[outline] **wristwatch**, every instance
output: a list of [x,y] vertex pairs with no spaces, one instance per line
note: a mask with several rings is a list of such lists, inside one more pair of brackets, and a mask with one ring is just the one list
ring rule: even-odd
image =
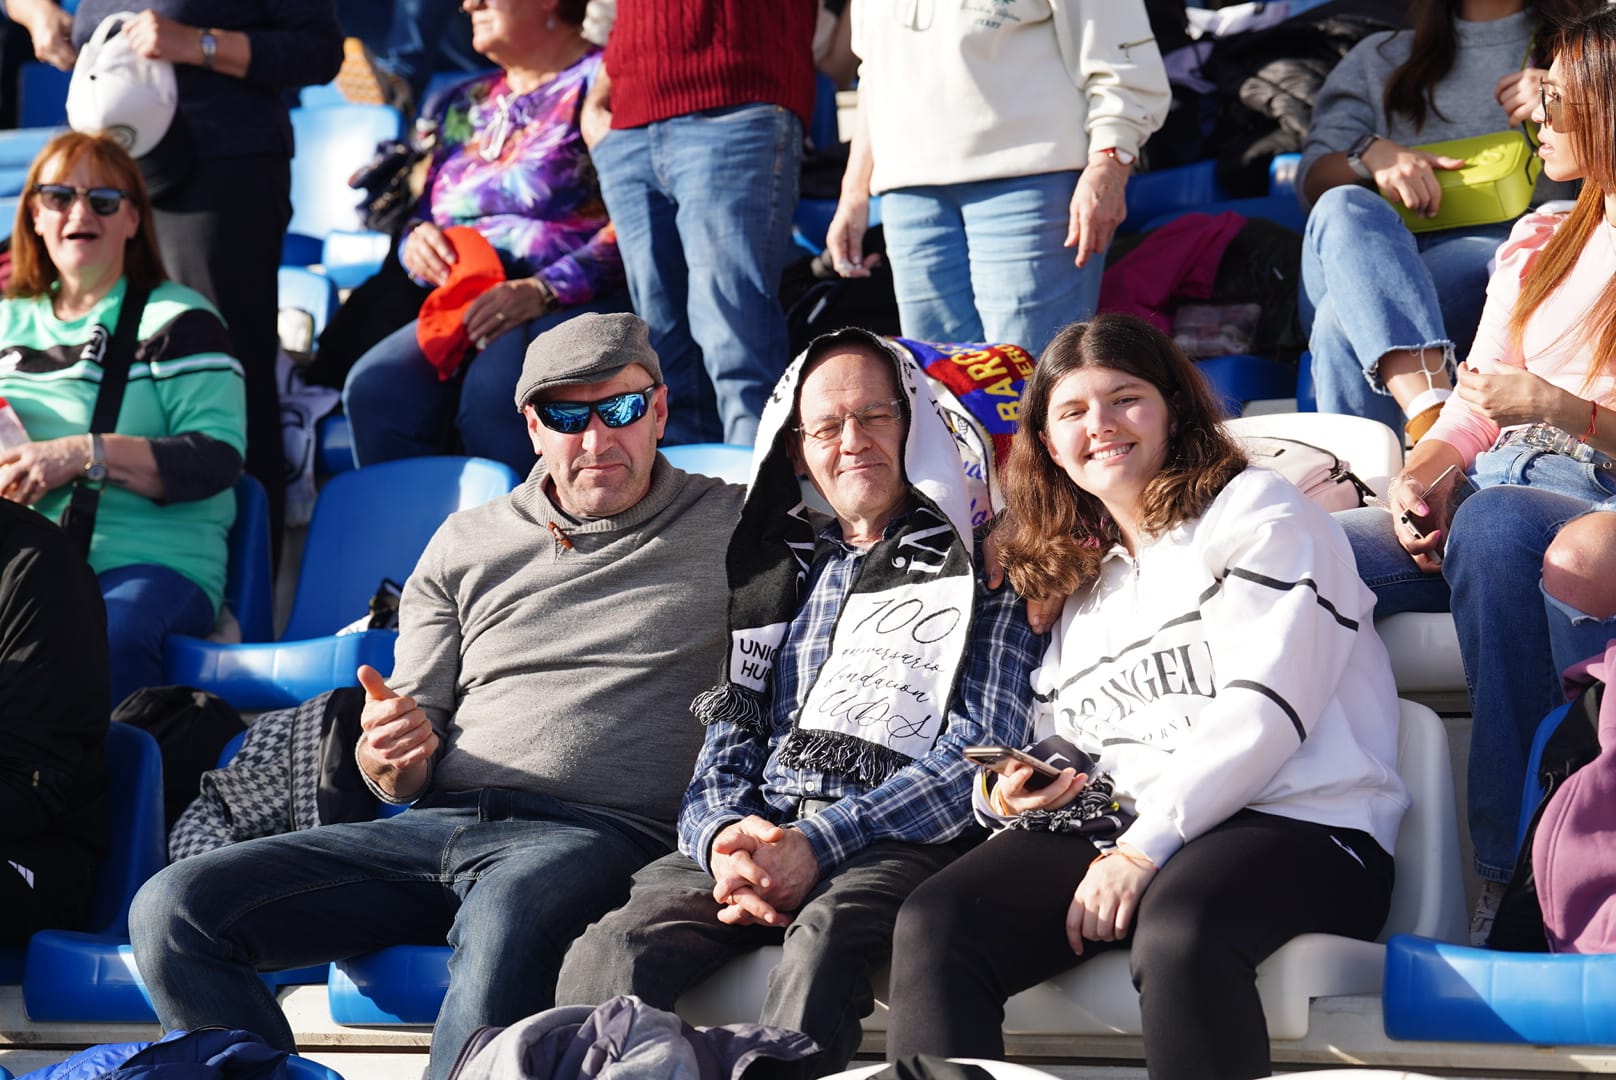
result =
[[1358,138],[1346,152],[1346,161],[1350,169],[1361,179],[1367,181],[1374,181],[1373,173],[1362,160],[1362,154],[1381,136],[1371,132]]
[[1094,152],[1111,158],[1125,167],[1130,167],[1137,161],[1137,155],[1130,151],[1117,147],[1108,147]]
[[200,43],[203,61],[202,66],[209,70],[214,70],[218,42],[216,32],[211,29],[206,29],[201,32]]
[[109,474],[105,458],[103,439],[100,433],[90,433],[91,455],[84,465],[84,480],[91,486],[97,488],[103,487]]

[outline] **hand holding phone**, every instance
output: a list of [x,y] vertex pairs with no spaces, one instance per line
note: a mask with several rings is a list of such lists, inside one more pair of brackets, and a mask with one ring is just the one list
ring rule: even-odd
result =
[[1427,513],[1418,514],[1406,509],[1400,519],[1402,525],[1418,538],[1439,530],[1446,532],[1458,507],[1478,489],[1459,466],[1449,466],[1426,489],[1420,497],[1427,507]]
[[997,744],[966,746],[963,752],[968,759],[991,768],[1005,762],[1012,761],[1026,765],[1033,770],[1033,775],[1022,785],[1025,792],[1039,790],[1059,778],[1068,767],[1080,774],[1092,774],[1095,767],[1093,759],[1060,736],[1051,736],[1025,751]]

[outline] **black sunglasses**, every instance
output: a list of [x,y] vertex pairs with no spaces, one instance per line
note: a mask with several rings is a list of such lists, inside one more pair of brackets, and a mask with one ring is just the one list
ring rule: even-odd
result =
[[650,401],[659,384],[655,384],[641,391],[621,393],[595,402],[530,402],[542,424],[551,430],[570,435],[580,434],[587,428],[591,412],[599,416],[606,427],[616,429],[635,423],[646,415],[650,408]]
[[32,191],[46,208],[59,213],[66,213],[80,194],[86,198],[93,212],[99,216],[110,216],[117,213],[124,199],[132,196],[131,192],[111,187],[77,188],[66,184],[47,183],[34,185]]

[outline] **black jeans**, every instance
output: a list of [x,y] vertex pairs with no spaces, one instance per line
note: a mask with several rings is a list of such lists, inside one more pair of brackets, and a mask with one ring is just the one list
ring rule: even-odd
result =
[[[1257,965],[1295,935],[1317,931],[1368,939],[1378,934],[1388,910],[1393,879],[1393,859],[1366,834],[1244,810],[1181,849],[1147,886],[1131,937],[1131,972],[1140,994],[1147,1069],[1152,1080],[1239,1080],[1270,1075],[1267,1028],[1254,978]],[[1113,946],[1086,942],[1083,958],[1073,954],[1065,936],[1065,917],[1074,891],[1097,851],[1076,835],[1016,831],[1000,833],[919,887],[900,911],[893,947],[888,1059],[914,1053],[986,1058],[1002,1058],[1004,1004],[1009,997]]]
[[154,201],[154,222],[168,276],[208,297],[223,317],[245,375],[247,422],[246,471],[262,482],[269,499],[274,566],[278,566],[284,519],[285,464],[275,367],[278,345],[278,271],[284,234],[291,216],[289,159],[271,155],[233,158],[199,159],[185,184]]

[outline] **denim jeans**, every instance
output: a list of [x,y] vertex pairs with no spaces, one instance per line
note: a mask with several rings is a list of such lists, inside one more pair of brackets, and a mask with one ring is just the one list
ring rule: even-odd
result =
[[584,312],[618,312],[630,310],[627,295],[621,294],[546,315],[496,337],[451,380],[442,382],[418,346],[414,321],[384,338],[361,357],[350,371],[343,389],[343,403],[351,429],[355,462],[358,467],[394,459],[445,453],[449,448],[452,423],[465,453],[506,463],[520,476],[528,475],[536,456],[522,416],[514,405],[514,394],[528,344],[542,332]]
[[611,130],[591,151],[607,207],[615,226],[635,311],[647,322],[670,394],[666,443],[718,441],[751,446],[764,403],[789,360],[789,338],[778,296],[782,270],[794,250],[790,233],[797,203],[803,127],[793,112],[771,105],[744,105],[683,115],[640,127]]
[[1455,622],[1472,708],[1472,727],[1468,773],[1468,814],[1478,874],[1486,880],[1507,881],[1514,865],[1518,817],[1526,761],[1537,725],[1547,711],[1564,702],[1559,667],[1603,649],[1604,624],[1592,619],[1573,625],[1565,607],[1544,595],[1541,585],[1543,556],[1554,536],[1570,520],[1593,509],[1616,505],[1616,477],[1564,456],[1509,444],[1479,455],[1470,472],[1481,490],[1462,504],[1450,527],[1442,574],[1423,575],[1397,542],[1389,513],[1373,508],[1336,514],[1347,533],[1363,580],[1377,593],[1376,618],[1402,611],[1441,611],[1447,598]]
[[1405,416],[1378,376],[1378,363],[1389,350],[1427,348],[1443,353],[1426,358],[1427,367],[1441,360],[1463,359],[1470,347],[1482,312],[1491,260],[1510,230],[1510,222],[1413,235],[1386,199],[1366,188],[1345,184],[1328,190],[1319,198],[1308,217],[1302,251],[1302,319],[1309,336],[1318,411],[1372,417],[1401,432]]
[[1103,253],[1092,258],[1083,270],[1074,266],[1075,251],[1062,246],[1068,227],[1070,201],[1079,176],[1076,170],[1021,177],[899,189],[882,194],[882,219],[904,336],[926,341],[1014,343],[1037,356],[1061,326],[1091,317],[1096,308],[1104,263]]
[[544,795],[494,788],[429,796],[406,813],[377,821],[333,825],[237,843],[172,864],[147,882],[136,896],[129,918],[137,963],[165,1031],[217,1024],[255,1031],[280,1049],[295,1050],[292,1029],[256,972],[320,964],[395,944],[448,944],[454,948],[448,989],[435,1028],[428,1076],[444,1080],[466,1038],[480,1024],[506,1025],[553,1005],[556,974],[568,944],[593,920],[625,899],[633,871],[667,849],[642,834]]
[[165,684],[162,653],[164,637],[172,633],[203,637],[213,629],[217,611],[201,587],[173,569],[155,564],[134,564],[103,572],[97,576],[107,614],[111,702],[114,707],[136,689]]
[[964,851],[971,840],[936,845],[884,841],[873,843],[822,877],[785,929],[763,925],[731,926],[718,922],[713,878],[690,858],[678,853],[653,862],[636,875],[630,901],[592,926],[569,953],[556,990],[558,1004],[598,1004],[618,994],[634,994],[653,1006],[671,1010],[679,996],[736,957],[766,945],[783,944],[783,958],[770,977],[759,1022],[806,1033],[821,1046],[805,1075],[818,1076],[843,1070],[863,1037],[859,1021],[874,1008],[872,976],[890,958],[893,929],[901,903],[917,886]]

